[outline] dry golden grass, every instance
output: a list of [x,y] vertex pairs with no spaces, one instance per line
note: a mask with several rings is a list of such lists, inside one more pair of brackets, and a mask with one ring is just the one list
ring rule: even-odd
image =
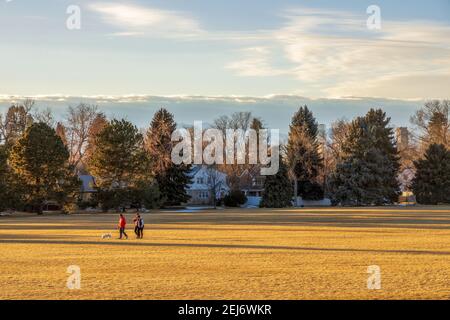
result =
[[[132,230],[128,229],[130,240],[117,240],[115,228],[117,215],[110,214],[61,216],[0,217],[0,299],[450,299],[450,207],[416,208],[247,210],[243,211],[222,210],[192,213],[161,212],[145,215],[146,229],[144,240],[135,240]],[[368,265],[379,265],[382,272],[382,290],[367,290]],[[81,266],[82,281],[80,290],[66,289],[67,269],[69,265]],[[101,240],[101,234],[113,231],[113,240]]]

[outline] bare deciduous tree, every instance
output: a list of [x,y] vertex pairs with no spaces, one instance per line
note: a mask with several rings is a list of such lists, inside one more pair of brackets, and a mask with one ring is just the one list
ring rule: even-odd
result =
[[36,110],[33,115],[33,122],[39,122],[44,123],[50,127],[53,128],[55,124],[55,121],[52,112],[50,108],[46,108],[42,110]]
[[221,189],[223,185],[223,173],[217,170],[217,165],[211,165],[207,166],[207,185],[211,194],[211,201],[215,209],[217,206],[217,194]]
[[[214,121],[213,128],[220,130],[225,140],[227,129],[237,130],[241,130],[245,132],[250,129],[254,129],[257,133],[264,127],[261,119],[252,116],[251,112],[235,112],[230,116],[222,115]],[[230,187],[233,189],[238,189],[240,178],[245,171],[253,166],[257,166],[259,165],[250,164],[246,160],[246,164],[237,164],[237,160],[236,158],[233,164],[220,165],[220,170],[226,173]],[[248,143],[246,146],[246,158],[248,161],[249,153]],[[224,153],[224,159],[226,156]]]
[[450,123],[449,118],[450,104],[450,100],[442,100],[444,101],[435,100],[426,102],[424,106],[420,110],[416,111],[415,115],[411,117],[410,121],[419,129],[419,135],[418,139],[421,143],[421,148],[423,152],[432,143],[442,144],[448,148],[450,147]]
[[97,106],[81,103],[75,107],[69,106],[66,124],[67,146],[70,153],[70,157],[69,161],[72,166],[77,167],[84,159],[85,152],[87,148],[90,131],[93,124],[99,114]]
[[6,144],[13,144],[23,133],[27,127],[29,125],[33,122],[33,118],[31,112],[35,105],[35,101],[31,99],[27,99],[20,103],[13,103],[7,111],[5,116],[0,115],[0,140]]

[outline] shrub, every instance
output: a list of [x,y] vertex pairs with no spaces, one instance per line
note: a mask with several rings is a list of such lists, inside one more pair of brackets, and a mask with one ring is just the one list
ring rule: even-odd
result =
[[247,198],[243,192],[239,190],[233,190],[223,198],[225,206],[230,207],[239,207],[247,202]]
[[322,200],[324,197],[324,192],[323,187],[319,184],[315,182],[306,181],[302,181],[298,183],[298,192],[299,196],[301,196],[303,200],[312,200],[310,201]]

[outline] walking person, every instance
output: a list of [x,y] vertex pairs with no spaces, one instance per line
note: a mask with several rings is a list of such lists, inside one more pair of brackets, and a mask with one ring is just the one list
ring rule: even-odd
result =
[[125,231],[126,225],[126,220],[122,213],[121,215],[120,213],[119,223],[118,226],[120,235],[119,238],[120,239],[122,239],[123,234],[128,240],[128,236]]
[[144,225],[144,220],[140,215],[139,217],[138,224],[140,235],[140,239],[143,239]]
[[134,219],[133,220],[135,227],[134,231],[137,239],[141,238],[140,220],[141,219],[139,214],[137,213]]

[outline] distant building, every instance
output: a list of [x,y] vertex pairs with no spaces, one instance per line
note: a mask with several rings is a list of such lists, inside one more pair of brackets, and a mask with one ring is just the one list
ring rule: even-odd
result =
[[[212,204],[214,195],[218,199],[223,198],[229,191],[226,174],[215,169],[212,169],[205,165],[195,165],[189,173],[192,180],[192,183],[186,187],[187,194],[191,197],[187,204],[204,205]],[[216,194],[213,195],[214,183],[216,186]]]
[[407,150],[409,147],[409,133],[408,128],[404,127],[398,127],[396,130],[396,135],[397,149],[400,151]]

